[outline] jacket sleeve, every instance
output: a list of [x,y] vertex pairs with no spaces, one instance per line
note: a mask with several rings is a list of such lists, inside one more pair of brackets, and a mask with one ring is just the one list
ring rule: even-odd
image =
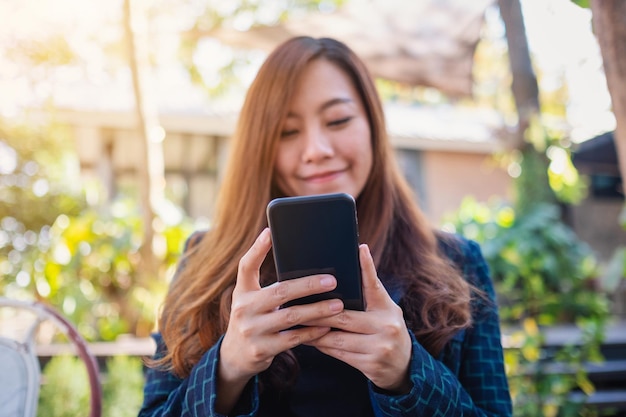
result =
[[[147,369],[143,403],[138,417],[223,417],[215,409],[218,355],[221,343],[221,338],[218,343],[206,352],[193,368],[189,377],[181,379],[169,372],[153,368]],[[248,385],[242,394],[231,415],[242,416],[254,416],[258,411],[258,382],[255,377]],[[157,356],[162,355],[166,349],[159,333],[153,336],[157,342]]]
[[[215,412],[215,403],[217,395],[217,373],[220,347],[222,338],[216,344],[207,351],[193,368],[188,378],[181,379],[170,372],[154,368],[148,368],[144,388],[144,399],[138,417],[220,417],[221,415]],[[258,409],[258,378],[253,378],[242,394],[231,415],[246,416],[255,416]],[[186,253],[201,241],[206,232],[200,231],[193,233],[185,243],[183,252]],[[157,345],[156,358],[162,357],[165,353],[167,348],[160,334],[156,332],[153,336]],[[185,264],[184,257],[179,265],[174,280]]]
[[409,394],[398,396],[390,396],[375,390],[370,382],[370,393],[377,415],[384,416],[496,416],[512,416],[512,406],[504,367],[498,314],[494,290],[486,263],[477,244],[470,241],[462,241],[462,263],[455,259],[461,268],[466,279],[484,293],[483,297],[477,296],[473,303],[473,326],[464,331],[464,335],[459,342],[456,368],[458,375],[451,371],[449,367],[429,354],[419,343],[411,333],[413,348],[410,366],[410,373],[413,386]]

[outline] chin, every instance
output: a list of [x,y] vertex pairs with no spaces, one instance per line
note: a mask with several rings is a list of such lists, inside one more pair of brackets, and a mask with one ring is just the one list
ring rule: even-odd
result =
[[336,183],[318,184],[312,184],[301,188],[297,191],[296,195],[317,195],[322,194],[341,193],[345,193],[351,195],[355,200],[360,193],[360,191],[357,186],[353,186],[334,182]]

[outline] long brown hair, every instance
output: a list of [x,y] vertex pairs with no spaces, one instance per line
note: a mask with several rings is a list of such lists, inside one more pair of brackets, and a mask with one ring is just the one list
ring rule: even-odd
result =
[[[210,231],[185,255],[184,264],[172,284],[165,302],[160,322],[160,330],[167,348],[167,354],[155,363],[184,377],[227,328],[232,290],[236,280],[238,262],[266,224],[265,207],[271,199],[283,195],[273,181],[273,169],[277,145],[296,82],[306,66],[314,59],[325,59],[341,68],[350,78],[359,93],[368,117],[372,135],[373,163],[370,175],[357,201],[361,240],[369,245],[379,272],[404,281],[405,294],[401,303],[408,326],[428,351],[436,355],[457,330],[470,325],[470,288],[456,269],[438,253],[436,235],[418,208],[412,192],[397,167],[387,135],[382,105],[371,77],[362,61],[345,45],[333,39],[323,38],[297,37],[286,41],[272,52],[261,67],[247,94],[231,146],[229,160],[218,197],[215,218]],[[263,285],[274,280],[268,259],[261,271]]]

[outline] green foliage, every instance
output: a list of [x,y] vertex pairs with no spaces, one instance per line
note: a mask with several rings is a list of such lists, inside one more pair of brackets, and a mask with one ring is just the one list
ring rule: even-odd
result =
[[77,165],[68,133],[57,125],[11,125],[0,120],[0,292],[9,297],[45,300],[57,308],[77,326],[81,334],[88,340],[112,340],[120,334],[129,332],[144,337],[153,329],[157,307],[166,291],[167,279],[172,274],[185,238],[190,234],[191,228],[181,213],[173,220],[156,219],[154,224],[157,229],[154,247],[161,268],[152,276],[144,276],[139,251],[143,233],[139,209],[135,201],[122,199],[106,207],[96,208],[87,207],[73,170]]
[[13,267],[18,273],[33,278],[28,280],[19,280],[17,274],[7,287],[17,287],[59,307],[64,315],[77,325],[82,335],[89,340],[114,340],[120,333],[132,333],[139,336],[147,336],[153,328],[157,307],[167,288],[166,278],[172,274],[185,238],[191,232],[191,226],[184,223],[169,225],[162,224],[162,228],[157,240],[160,247],[158,254],[161,267],[156,276],[140,280],[141,257],[139,253],[142,233],[140,213],[134,202],[127,200],[116,201],[108,210],[87,209],[76,216],[60,215],[46,232],[41,234],[35,245]]
[[569,204],[577,204],[587,195],[587,183],[579,176],[578,172],[572,163],[570,150],[564,138],[565,133],[546,128],[539,119],[535,118],[531,122],[524,134],[526,142],[522,149],[514,152],[509,157],[519,170],[519,174],[515,180],[515,208],[518,216],[522,216],[533,209],[536,204],[541,203],[553,204],[558,201]]
[[[626,246],[623,245],[616,248],[608,264],[599,279],[601,287],[608,293],[614,293],[620,287],[626,276]],[[619,222],[621,228],[626,230],[626,206],[624,206],[620,215]]]
[[[604,325],[608,316],[608,297],[596,288],[596,262],[591,251],[560,219],[558,205],[543,203],[528,205],[525,215],[517,215],[512,207],[502,203],[480,204],[468,197],[462,204],[460,210],[450,220],[449,228],[480,243],[489,266],[496,286],[502,323],[510,331],[509,342],[510,348],[505,351],[505,360],[516,416],[575,416],[582,412],[582,406],[569,401],[569,393],[576,388],[587,394],[593,393],[593,386],[587,377],[583,365],[588,362],[602,360],[599,349],[603,336]],[[566,323],[576,325],[582,335],[581,342],[556,349],[545,345],[545,326]],[[548,372],[548,368],[555,363],[562,364],[564,371]]]
[[52,359],[43,370],[42,381],[37,416],[40,417],[74,417],[88,414],[85,410],[89,410],[89,402],[90,388],[86,369],[82,361],[75,357],[71,356],[59,356]]
[[217,74],[213,73],[208,74],[201,69],[196,54],[199,44],[211,36],[211,32],[224,27],[232,27],[235,21],[241,29],[242,25],[249,27],[280,24],[290,16],[322,10],[328,11],[340,7],[346,0],[294,0],[287,2],[275,2],[271,8],[265,2],[242,0],[232,0],[227,7],[218,7],[212,2],[208,2],[203,10],[197,14],[193,26],[186,35],[181,38],[179,46],[179,58],[188,73],[191,80],[214,98],[222,97],[237,87],[241,87],[242,75],[257,55],[254,51],[235,50],[229,50],[230,59],[226,60],[215,70]]
[[548,172],[549,185],[556,195],[559,201],[568,204],[578,204],[587,196],[588,188],[588,184],[587,180],[579,175],[578,171],[572,163],[571,150],[560,146],[552,145],[547,149],[547,154],[551,161]]
[[20,62],[27,67],[34,67],[43,65],[52,67],[72,64],[77,62],[77,58],[71,48],[66,38],[60,34],[52,36],[48,36],[44,39],[20,39],[11,47],[6,51],[6,57],[15,62]]
[[510,307],[503,310],[503,319],[518,320],[525,317],[537,317],[541,324],[552,324],[556,322],[570,322],[579,314],[597,316],[605,313],[605,308],[596,300],[588,300],[593,285],[592,281],[595,263],[591,250],[584,243],[577,239],[573,232],[560,221],[558,207],[554,205],[537,205],[525,216],[519,219],[508,229],[492,241],[494,251],[501,255],[490,259],[495,275],[501,284],[502,293],[506,294],[505,301]]
[[[84,364],[79,358],[72,356],[59,356],[52,358],[43,371],[42,384],[37,413],[37,417],[67,417],[86,416],[89,409],[90,391],[86,369]],[[144,380],[142,362],[138,357],[117,356],[108,359],[106,363],[106,371],[101,375],[102,385],[102,394],[103,416],[112,417],[129,417],[137,415],[143,398],[143,388]]]
[[104,379],[103,388],[103,415],[109,417],[136,417],[140,408],[143,397],[144,378],[143,373],[142,363],[140,359],[135,357],[121,356],[117,356],[110,358],[107,362],[107,372]]
[[590,0],[571,0],[573,3],[583,8],[590,8]]
[[26,295],[22,288],[33,283],[33,274],[21,267],[25,264],[30,264],[32,269],[42,271],[47,265],[42,261],[37,262],[34,255],[41,247],[46,245],[51,226],[57,217],[64,213],[71,215],[78,214],[84,205],[81,194],[68,180],[68,173],[75,162],[69,155],[70,143],[65,130],[53,124],[38,125],[33,123],[26,125],[10,124],[0,118],[0,291],[8,296],[19,298]]
[[522,152],[520,166],[523,173],[515,180],[516,198],[516,210],[520,215],[532,211],[534,207],[537,203],[554,203],[556,199],[555,195],[549,184],[548,169],[548,160],[545,154],[536,150],[533,146],[527,146]]
[[2,259],[10,256],[19,257],[27,247],[32,246],[42,229],[52,224],[58,215],[62,213],[74,214],[81,210],[82,205],[79,192],[64,179],[73,162],[67,155],[69,144],[63,128],[53,125],[27,127],[18,125],[10,125],[0,120],[0,271],[10,274],[9,265],[2,264]]
[[463,201],[458,215],[451,221],[456,231],[481,243],[500,295],[502,321],[506,323],[516,323],[527,318],[534,318],[542,325],[575,322],[577,317],[604,317],[608,310],[606,299],[600,292],[595,291],[596,262],[592,250],[573,233],[561,220],[558,205],[537,204],[524,216],[516,216],[512,207],[499,203],[490,205],[478,203],[469,197]]
[[587,395],[594,393],[594,387],[587,375],[584,365],[589,362],[598,362],[602,360],[600,346],[604,336],[602,321],[580,318],[577,324],[581,332],[580,342],[557,349],[545,345],[545,334],[535,320],[530,318],[523,321],[521,329],[511,334],[511,340],[515,347],[505,350],[505,362],[511,394],[514,401],[514,415],[522,417],[549,416],[573,417],[595,415],[595,410],[586,408],[583,404],[572,400],[569,394],[576,389]]

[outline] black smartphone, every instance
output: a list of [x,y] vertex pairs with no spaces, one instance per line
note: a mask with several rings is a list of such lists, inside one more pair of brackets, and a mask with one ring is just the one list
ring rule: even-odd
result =
[[359,257],[358,227],[355,201],[351,195],[343,193],[318,195],[280,198],[272,200],[267,207],[267,216],[272,238],[274,260],[279,281],[298,278],[316,274],[332,274],[337,280],[337,287],[332,291],[305,297],[286,303],[285,306],[315,302],[326,299],[341,298],[346,309],[364,310],[361,273]]

